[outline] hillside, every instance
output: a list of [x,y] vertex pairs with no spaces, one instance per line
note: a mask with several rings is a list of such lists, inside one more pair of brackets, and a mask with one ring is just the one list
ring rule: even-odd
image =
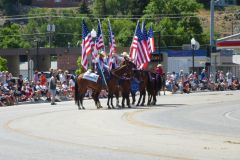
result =
[[[233,7],[226,7],[225,10],[220,10],[222,11],[216,10],[215,13],[215,33],[219,33],[217,35],[217,37],[222,37],[227,36],[233,34],[239,33],[240,31],[240,6],[235,6]],[[210,11],[206,10],[203,10],[199,11],[199,17],[201,17],[201,20],[204,31],[209,32],[210,28]]]

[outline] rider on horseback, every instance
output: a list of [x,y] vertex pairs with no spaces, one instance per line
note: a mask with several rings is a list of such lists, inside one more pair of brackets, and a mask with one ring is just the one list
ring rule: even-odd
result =
[[104,82],[108,77],[109,79],[109,66],[107,64],[107,59],[106,55],[104,51],[102,51],[99,55],[97,59],[96,58],[96,63],[97,73],[102,79],[102,84],[106,86],[106,82]]
[[[162,64],[158,64],[156,68],[154,69],[156,74],[156,80],[159,81],[162,79],[159,77],[163,77],[165,75],[164,71],[162,67]],[[160,86],[158,84],[160,83],[157,83],[157,88],[160,89]]]

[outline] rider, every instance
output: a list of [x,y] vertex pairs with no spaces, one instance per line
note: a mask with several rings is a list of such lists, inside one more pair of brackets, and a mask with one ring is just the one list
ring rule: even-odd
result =
[[162,64],[158,64],[156,68],[155,69],[156,74],[160,74],[158,75],[163,76],[164,72],[162,66]]
[[120,67],[121,58],[118,56],[116,52],[113,52],[112,57],[112,69],[116,69],[116,68]]
[[[105,78],[109,77],[109,67],[106,63],[106,59],[105,57],[106,55],[104,51],[102,51],[99,55],[97,59],[96,60],[97,70],[98,76],[99,74],[102,78],[102,83],[105,84],[104,80],[102,76],[106,76],[105,77]],[[103,75],[102,74],[103,72]]]
[[[160,77],[163,77],[165,75],[164,71],[162,67],[162,64],[158,64],[156,68],[155,67],[156,79],[158,81],[162,80],[161,79]],[[160,89],[160,88],[159,84],[161,83],[157,83],[157,88]]]

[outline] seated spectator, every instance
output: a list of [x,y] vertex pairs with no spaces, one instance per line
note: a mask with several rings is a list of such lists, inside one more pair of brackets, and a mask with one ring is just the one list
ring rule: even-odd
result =
[[239,90],[240,89],[240,85],[238,79],[234,79],[232,83],[232,89],[235,90]]
[[76,96],[75,95],[75,84],[74,77],[72,76],[69,81],[70,92],[72,97]]
[[64,97],[68,97],[69,93],[69,91],[66,81],[64,81],[61,87],[61,92]]

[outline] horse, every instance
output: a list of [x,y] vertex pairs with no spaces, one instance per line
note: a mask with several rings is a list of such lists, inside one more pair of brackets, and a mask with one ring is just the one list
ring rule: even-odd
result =
[[[85,109],[85,107],[83,105],[83,99],[88,88],[92,89],[93,93],[92,94],[93,99],[97,108],[97,109],[102,108],[101,104],[99,100],[99,95],[102,89],[104,89],[100,78],[95,82],[85,79],[83,79],[83,73],[76,78],[75,91],[75,102],[78,106],[78,109]],[[125,74],[131,72],[133,67],[134,67],[130,62],[126,62],[125,65],[126,66],[123,66],[119,69],[115,71],[112,71],[112,74],[118,76],[118,74],[121,75],[120,73]],[[114,80],[111,82],[110,83],[111,79],[108,84],[109,86],[113,86],[111,84]],[[112,83],[116,86],[117,83]],[[108,86],[105,87],[108,88]],[[109,88],[111,89],[113,88]],[[107,90],[109,91],[109,89]],[[114,79],[114,76],[113,77]],[[110,91],[111,92],[112,90]]]
[[[148,80],[148,76],[147,78],[148,75],[146,74],[147,72],[143,70],[134,70],[134,78],[136,78],[139,82],[139,88],[140,96],[136,105],[137,106],[142,105],[140,106],[144,106],[146,93],[146,88]],[[135,104],[135,95],[133,92],[132,95],[133,100],[132,104]],[[140,101],[142,100],[142,102]],[[141,105],[140,103],[141,102]]]
[[[151,71],[147,71],[148,77],[147,75],[148,79],[147,86],[146,88],[148,93],[148,103],[146,104],[151,105],[156,105],[156,101],[157,101],[156,99],[157,93],[161,90],[163,82],[163,80],[161,76],[162,75],[156,74],[157,73]],[[153,98],[153,102],[152,100]]]
[[116,103],[117,107],[121,107],[119,105],[119,90],[121,89],[119,85],[119,80],[123,78],[125,74],[131,74],[127,72],[131,72],[132,70],[131,66],[127,65],[122,65],[121,67],[114,69],[110,71],[110,75],[111,75],[109,80],[107,81],[108,87],[108,102],[107,100],[108,109],[111,109],[109,102],[111,101],[111,104],[112,108],[115,108],[113,104],[113,95],[117,96],[116,97]]
[[131,81],[134,76],[134,72],[132,72],[136,69],[136,65],[126,57],[125,58],[125,62],[124,60],[123,65],[126,65],[130,67],[128,69],[123,76],[120,81],[121,81],[120,84],[122,96],[122,108],[126,107],[125,106],[125,100],[126,100],[128,108],[131,108],[130,102],[129,95],[131,91]]
[[[102,107],[99,100],[99,95],[101,91],[103,88],[101,83],[102,83],[100,78],[95,82],[85,79],[83,79],[83,74],[81,74],[76,78],[75,89],[75,95],[74,100],[75,98],[75,102],[78,106],[79,111],[81,109],[85,109],[85,107],[83,105],[83,99],[85,95],[85,94],[89,88],[92,89],[92,97],[94,101],[97,108],[97,109],[102,108]],[[81,107],[82,105],[82,108]]]

